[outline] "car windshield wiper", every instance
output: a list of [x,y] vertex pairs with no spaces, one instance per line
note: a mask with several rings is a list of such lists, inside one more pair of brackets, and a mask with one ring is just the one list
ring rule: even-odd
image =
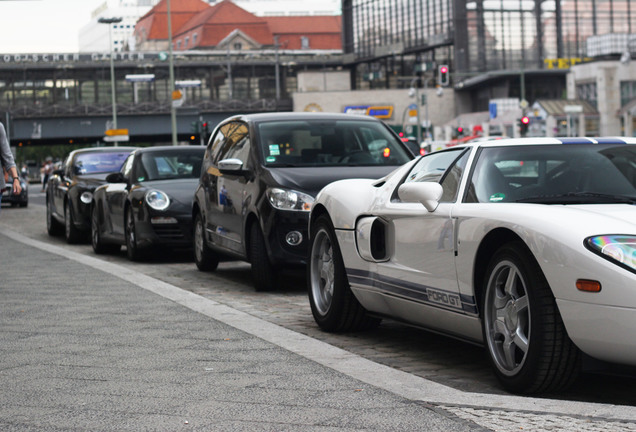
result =
[[579,203],[583,204],[592,203],[619,203],[636,204],[636,196],[621,195],[592,192],[571,192],[563,194],[545,195],[540,195],[517,199],[515,202],[524,203],[540,203],[549,204],[560,203],[575,204]]

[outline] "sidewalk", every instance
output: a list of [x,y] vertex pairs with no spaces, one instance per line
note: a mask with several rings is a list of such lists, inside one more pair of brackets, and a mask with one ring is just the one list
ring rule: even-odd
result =
[[[89,265],[17,241],[0,233],[0,260],[2,264],[0,290],[0,430],[100,430],[309,431],[475,431],[484,429],[449,413],[366,384],[241,330],[241,315],[219,304],[142,275],[125,274],[123,279],[112,274],[119,270],[102,271],[95,269],[114,265],[95,260]],[[211,308],[236,320],[236,327],[211,319],[205,311]],[[245,325],[263,325],[262,331],[267,331],[267,323],[254,322],[252,317]]]

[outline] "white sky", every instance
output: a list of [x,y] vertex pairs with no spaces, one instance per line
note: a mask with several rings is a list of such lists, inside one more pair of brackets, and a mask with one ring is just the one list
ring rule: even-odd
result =
[[0,0],[0,54],[7,53],[71,53],[78,52],[78,42],[79,30],[84,26],[89,23],[92,11],[107,0]]

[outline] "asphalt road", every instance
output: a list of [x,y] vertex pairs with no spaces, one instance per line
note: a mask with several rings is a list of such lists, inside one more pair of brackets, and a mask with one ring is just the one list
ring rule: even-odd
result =
[[[200,273],[192,261],[190,253],[181,251],[153,258],[143,263],[131,263],[126,259],[123,247],[121,253],[98,258],[139,272],[263,320],[345,350],[362,358],[409,374],[418,379],[423,379],[444,389],[437,398],[428,396],[428,402],[444,408],[460,417],[497,430],[517,430],[521,427],[532,430],[636,430],[636,374],[631,370],[612,370],[620,374],[587,373],[566,393],[540,398],[521,398],[508,395],[500,389],[489,368],[485,352],[482,348],[386,320],[377,330],[367,332],[335,335],[321,332],[313,322],[307,301],[304,273],[286,274],[278,290],[270,293],[258,293],[253,290],[248,265],[238,262],[223,262],[215,273]],[[66,245],[63,238],[51,238],[46,234],[43,196],[33,190],[29,207],[24,209],[3,207],[0,217],[0,227],[5,226],[26,237],[94,258],[90,245]]]

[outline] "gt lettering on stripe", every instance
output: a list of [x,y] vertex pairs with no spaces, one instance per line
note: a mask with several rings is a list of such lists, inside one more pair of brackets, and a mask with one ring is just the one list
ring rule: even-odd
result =
[[454,308],[458,309],[462,309],[461,301],[459,295],[451,294],[433,289],[427,287],[427,293],[429,301],[435,303],[445,305]]

